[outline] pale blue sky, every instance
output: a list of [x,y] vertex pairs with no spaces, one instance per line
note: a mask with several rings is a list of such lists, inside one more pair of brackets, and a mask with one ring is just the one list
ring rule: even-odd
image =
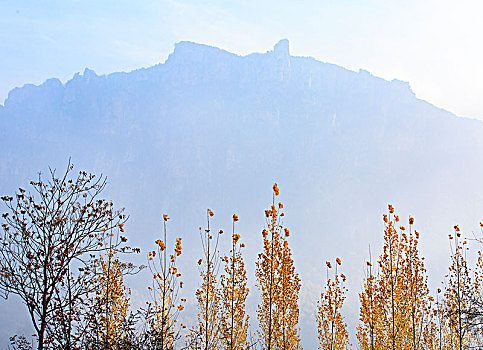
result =
[[58,77],[64,82],[87,66],[99,74],[130,70],[163,62],[172,50],[175,42],[186,40],[212,45],[240,54],[269,51],[280,38],[289,38],[292,55],[312,56],[320,60],[337,64],[353,70],[361,68],[389,80],[396,78],[409,81],[417,96],[460,115],[483,118],[483,50],[481,44],[483,29],[481,18],[483,7],[479,1],[415,0],[358,0],[278,1],[249,0],[233,1],[156,0],[144,1],[110,0],[46,1],[0,0],[0,104],[5,99],[9,90],[27,83],[38,84],[50,77]]

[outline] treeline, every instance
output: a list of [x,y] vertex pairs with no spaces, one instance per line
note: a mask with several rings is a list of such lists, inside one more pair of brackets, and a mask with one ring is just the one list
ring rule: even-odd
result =
[[[10,337],[11,348],[18,349],[209,349],[301,349],[298,303],[301,281],[295,268],[289,243],[290,231],[283,224],[283,204],[278,201],[279,191],[277,184],[273,186],[272,205],[265,211],[266,225],[262,232],[263,245],[256,261],[256,283],[260,296],[255,322],[249,318],[245,305],[249,291],[243,254],[244,240],[236,231],[237,215],[233,213],[231,233],[213,230],[211,223],[214,213],[208,208],[206,215],[206,227],[199,227],[202,255],[198,261],[201,283],[196,291],[197,317],[191,326],[178,322],[186,301],[182,294],[183,280],[176,261],[182,254],[182,239],[168,236],[169,215],[163,215],[163,235],[153,243],[153,247],[147,254],[147,267],[150,273],[149,299],[141,310],[130,310],[130,289],[123,283],[126,275],[138,273],[143,267],[127,262],[129,254],[139,254],[141,249],[128,246],[123,230],[127,218],[123,211],[115,208],[112,202],[101,198],[107,180],[82,171],[74,175],[71,164],[60,178],[52,170],[46,182],[41,177],[31,182],[32,192],[20,188],[15,196],[2,196],[7,211],[2,215],[3,234],[0,238],[0,290],[5,298],[12,294],[17,295],[26,307],[36,334],[33,341],[18,335]],[[468,267],[467,242],[456,225],[451,236],[451,265],[442,287],[432,295],[428,287],[426,270],[418,249],[419,234],[414,228],[414,219],[410,217],[406,226],[402,224],[390,204],[384,217],[384,248],[377,261],[367,261],[363,286],[360,294],[360,320],[356,331],[357,343],[354,347],[366,350],[427,349],[470,349],[483,347],[482,331],[483,311],[482,289],[483,257],[479,251],[475,268]],[[345,275],[339,272],[342,261],[326,262],[327,280],[315,310],[320,349],[340,350],[352,348],[342,311],[347,292]],[[230,250],[220,255],[218,244],[222,235],[229,235]]]

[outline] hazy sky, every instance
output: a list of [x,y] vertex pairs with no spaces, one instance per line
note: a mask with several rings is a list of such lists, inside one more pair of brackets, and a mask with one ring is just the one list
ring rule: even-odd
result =
[[240,54],[269,51],[280,38],[289,38],[292,55],[310,56],[354,70],[362,68],[388,80],[395,78],[408,81],[418,97],[463,116],[483,118],[483,47],[481,37],[483,30],[482,1],[408,0],[316,0],[312,1],[248,0],[233,1],[167,0],[84,0],[72,1],[64,0],[48,1],[0,0],[0,105],[11,88],[28,83],[38,84],[50,77],[58,77],[64,82],[87,66],[99,74],[130,70],[163,62],[172,50],[175,42],[186,40],[212,45]]

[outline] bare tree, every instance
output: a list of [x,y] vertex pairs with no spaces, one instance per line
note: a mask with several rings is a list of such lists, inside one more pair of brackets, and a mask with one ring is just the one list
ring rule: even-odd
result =
[[[101,192],[105,189],[107,178],[102,176],[97,177],[84,171],[74,175],[73,166],[70,162],[63,176],[57,177],[55,170],[49,169],[50,173],[46,182],[39,172],[38,181],[31,181],[32,193],[20,188],[14,197],[8,196],[0,197],[8,210],[3,214],[2,232],[0,236],[0,291],[6,299],[11,294],[18,295],[26,306],[37,337],[38,349],[60,346],[64,349],[73,349],[75,341],[73,326],[80,321],[77,310],[95,286],[91,281],[95,276],[92,267],[99,253],[107,248],[104,243],[114,227],[121,229],[127,219],[122,210],[115,210],[112,202],[100,198]],[[127,240],[122,236],[120,243]],[[120,248],[122,252],[129,247]]]

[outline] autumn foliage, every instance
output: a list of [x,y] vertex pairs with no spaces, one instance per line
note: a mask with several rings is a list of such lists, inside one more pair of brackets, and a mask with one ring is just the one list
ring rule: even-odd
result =
[[162,239],[158,239],[154,242],[157,249],[148,252],[148,263],[149,269],[152,275],[152,285],[148,287],[152,299],[147,304],[147,310],[145,311],[146,325],[145,335],[143,341],[143,345],[156,349],[165,350],[174,348],[175,341],[179,339],[179,327],[184,327],[177,324],[179,314],[184,308],[183,303],[187,300],[180,297],[180,291],[183,285],[181,278],[181,274],[177,266],[176,262],[182,251],[181,238],[176,238],[173,253],[168,253],[168,248],[167,223],[169,219],[168,215],[163,214],[163,234]]
[[220,231],[213,233],[210,227],[210,221],[214,214],[212,210],[207,209],[207,228],[203,230],[199,228],[200,237],[203,249],[203,256],[198,262],[202,283],[196,292],[196,297],[198,305],[197,325],[193,326],[188,336],[187,345],[190,349],[218,349],[222,341],[222,327],[220,314],[222,305],[221,300],[221,295],[218,283],[217,276],[220,261],[219,258],[218,246],[220,235],[224,232]]
[[317,312],[316,314],[319,344],[319,349],[326,350],[345,350],[349,345],[349,334],[347,330],[347,326],[342,315],[342,307],[346,298],[346,294],[347,290],[344,285],[346,281],[346,276],[342,273],[338,274],[338,268],[341,264],[341,260],[337,258],[335,264],[335,273],[332,278],[329,278],[329,272],[332,268],[332,264],[328,261],[326,262],[327,272],[327,283],[321,295],[317,305]]
[[259,331],[260,342],[264,349],[300,349],[300,340],[298,326],[299,311],[298,306],[298,296],[300,289],[300,279],[295,269],[288,241],[290,234],[289,229],[283,226],[282,220],[284,216],[282,203],[275,204],[275,199],[279,194],[279,189],[276,183],[273,187],[273,196],[271,208],[265,211],[267,229],[263,229],[262,233],[263,239],[263,251],[259,255],[256,264],[256,275],[261,296],[261,300],[258,307]]
[[224,273],[221,277],[221,333],[222,331],[220,349],[241,350],[249,348],[248,330],[249,324],[249,317],[246,313],[246,309],[245,305],[249,290],[247,286],[247,278],[245,264],[242,255],[241,250],[245,245],[240,242],[240,234],[235,233],[235,224],[238,220],[238,216],[234,213],[233,218],[233,225],[231,243],[231,248],[229,256],[225,256],[223,260],[225,264]]
[[482,291],[481,276],[482,256],[480,251],[477,263],[477,271],[472,274],[467,262],[466,253],[467,240],[462,239],[460,230],[458,225],[454,225],[454,233],[449,235],[449,238],[452,242],[451,249],[452,247],[451,263],[448,274],[445,281],[444,296],[441,312],[443,313],[443,320],[441,326],[441,335],[440,344],[446,349],[459,349],[459,350],[472,348],[478,345],[479,332],[475,327],[479,313],[477,304],[480,300]]
[[86,313],[87,317],[88,326],[85,332],[86,338],[84,342],[84,348],[97,349],[112,349],[117,348],[128,341],[129,334],[126,334],[124,327],[127,320],[129,309],[129,296],[131,292],[124,284],[124,266],[119,260],[116,250],[112,248],[112,243],[111,247],[104,256],[100,256],[98,270],[96,274],[98,277],[96,284],[98,288],[92,301],[88,306],[91,309]]
[[[144,266],[136,267],[127,260],[128,253],[139,253],[140,249],[127,246],[124,234],[127,218],[121,209],[114,209],[113,202],[100,198],[107,180],[82,171],[73,177],[71,164],[61,178],[52,170],[47,180],[31,181],[32,192],[20,188],[14,197],[4,196],[3,233],[0,238],[0,290],[6,298],[10,293],[19,296],[26,308],[36,334],[33,340],[15,335],[10,338],[12,349],[149,349],[244,350],[248,349],[281,350],[302,349],[299,325],[301,280],[297,272],[291,249],[292,232],[284,224],[284,205],[278,201],[280,190],[277,184],[272,185],[272,205],[264,212],[265,226],[260,234],[261,250],[255,263],[255,274],[259,297],[256,317],[252,321],[246,308],[249,292],[243,237],[237,230],[238,214],[231,216],[231,235],[213,227],[214,211],[206,209],[206,228],[199,227],[201,254],[193,260],[199,270],[199,283],[195,293],[197,312],[188,327],[179,321],[187,303],[178,259],[184,259],[181,237],[173,238],[168,234],[168,214],[160,216],[163,230],[146,254],[149,280],[146,284],[149,298],[141,308],[133,310],[126,276],[140,272]],[[414,217],[402,221],[390,204],[382,219],[384,225],[381,253],[374,262],[371,256],[364,263],[364,274],[359,295],[359,320],[353,339],[361,350],[467,350],[483,347],[483,254],[479,251],[473,268],[468,257],[468,243],[457,224],[450,235],[450,265],[441,287],[434,294],[429,289],[425,260],[419,251],[420,234],[415,228]],[[348,291],[340,257],[324,263],[326,282],[321,288],[320,299],[313,305],[319,350],[343,350],[352,348],[344,311]],[[219,252],[222,240],[228,241],[226,250]]]
[[388,214],[384,214],[383,218],[385,226],[383,251],[377,262],[379,268],[377,275],[373,274],[372,262],[367,263],[367,274],[364,283],[364,288],[360,295],[361,306],[360,319],[357,336],[362,349],[428,349],[434,345],[434,339],[432,335],[434,330],[432,306],[433,299],[429,294],[426,272],[423,258],[420,257],[418,247],[419,233],[413,230],[414,218],[409,218],[407,228],[400,223],[399,216],[394,213],[394,208],[389,204]]

